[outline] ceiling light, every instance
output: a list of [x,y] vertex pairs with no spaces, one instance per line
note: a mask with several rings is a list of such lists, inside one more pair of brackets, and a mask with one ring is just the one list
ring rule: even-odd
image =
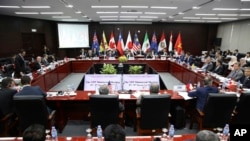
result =
[[71,18],[71,16],[52,16],[52,18]]
[[106,12],[102,11],[98,11],[95,13],[100,14],[118,14],[118,12],[112,11],[114,12],[110,11],[104,11]]
[[142,12],[119,12],[122,14],[142,14]]
[[202,17],[202,19],[212,20],[216,20],[220,18],[214,17]]
[[238,16],[250,16],[250,14],[241,14]]
[[182,12],[177,13],[180,15],[185,14]]
[[222,21],[206,21],[209,23],[220,23]]
[[91,6],[91,8],[119,8],[119,6]]
[[163,21],[167,21],[167,19],[160,19]]
[[192,22],[205,22],[205,20],[189,20]]
[[20,6],[23,8],[52,8],[49,6]]
[[168,14],[164,12],[145,12],[145,14],[154,14],[158,15],[156,14],[163,15]]
[[200,17],[183,17],[183,19],[200,19]]
[[249,11],[250,9],[248,8],[243,8],[239,10],[243,11]]
[[86,15],[81,16],[86,18],[88,16]]
[[70,4],[64,6],[68,8],[73,8],[74,6]]
[[121,6],[121,8],[148,8],[148,6]]
[[18,6],[4,6],[0,5],[0,8],[21,8]]
[[138,18],[138,16],[120,16],[120,18]]
[[222,20],[237,20],[239,18],[219,18]]
[[192,6],[192,9],[197,10],[201,8],[201,7],[194,6],[193,8]]
[[250,0],[240,0],[243,2],[250,2]]
[[138,21],[152,21],[152,19],[135,19]]
[[188,22],[190,20],[175,20],[173,21],[180,22]]
[[162,9],[177,9],[179,7],[170,7],[158,6],[152,6],[149,8]]
[[15,12],[15,14],[32,14],[30,15],[40,14],[37,12]]
[[135,21],[135,19],[118,19],[121,21]]
[[239,9],[236,8],[213,8],[213,10],[221,10],[224,11],[222,10],[229,11],[235,11]]
[[216,14],[219,16],[237,16],[239,14]]
[[152,22],[135,22],[137,21],[131,22],[126,22],[122,21],[124,22],[100,22],[100,24],[152,24]]
[[114,19],[116,18],[112,19],[100,19],[103,21],[117,21],[119,19]]
[[100,16],[100,18],[117,18],[119,16]]
[[140,16],[140,18],[150,18],[155,19],[153,18],[158,18],[158,16]]
[[215,16],[217,14],[209,14],[198,13],[194,15],[198,16]]
[[173,16],[169,16],[169,18],[175,18]]
[[59,14],[57,15],[61,14],[65,14],[62,12],[40,12],[40,14],[44,15],[48,14],[52,14],[56,15]]

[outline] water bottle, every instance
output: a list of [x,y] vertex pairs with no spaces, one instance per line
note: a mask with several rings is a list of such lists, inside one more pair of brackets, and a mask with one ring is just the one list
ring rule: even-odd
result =
[[98,125],[97,130],[97,135],[98,141],[101,141],[102,139],[102,130],[101,125]]
[[226,124],[223,130],[223,136],[226,137],[229,135],[229,124]]
[[175,126],[171,124],[169,130],[169,134],[168,134],[170,139],[173,139],[175,130],[174,127]]
[[52,126],[51,132],[51,136],[53,141],[57,141],[57,131],[55,127],[56,126]]

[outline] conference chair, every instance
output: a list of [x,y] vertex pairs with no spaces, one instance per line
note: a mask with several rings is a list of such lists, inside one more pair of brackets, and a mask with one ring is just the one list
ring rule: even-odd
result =
[[0,137],[5,136],[3,137],[10,136],[10,134],[11,130],[15,127],[17,123],[16,116],[14,113],[9,113],[5,115],[0,118]]
[[250,93],[242,93],[240,97],[240,99],[238,103],[237,104],[235,111],[233,115],[233,118],[232,123],[237,124],[250,124],[250,116],[248,112],[249,112],[250,102]]
[[102,129],[103,129],[110,124],[119,124],[124,127],[123,113],[121,112],[120,111],[119,106],[119,102],[118,95],[90,95],[89,98],[89,103],[90,115],[89,113],[90,119],[90,126],[93,132],[93,134],[95,130],[98,125],[101,125]]
[[229,124],[231,120],[231,116],[232,114],[237,101],[237,97],[236,94],[230,94],[210,93],[208,96],[207,101],[204,107],[204,111],[197,110],[191,115],[190,124],[190,129],[192,129],[194,121],[197,121],[199,126],[198,125],[199,130],[207,129],[209,130],[213,130],[211,129],[220,127],[222,128],[226,125],[224,124]]
[[54,125],[55,119],[55,110],[51,111],[52,112],[49,111],[44,98],[42,95],[16,95],[13,97],[14,103],[14,107],[19,120],[19,133],[21,133],[29,126],[33,124],[40,124],[45,126],[47,130],[48,129],[52,129],[50,128]]
[[162,133],[162,128],[168,128],[169,119],[170,103],[170,95],[166,94],[162,95],[142,95],[141,99],[140,112],[137,113],[137,129],[138,135],[147,135],[151,134]]

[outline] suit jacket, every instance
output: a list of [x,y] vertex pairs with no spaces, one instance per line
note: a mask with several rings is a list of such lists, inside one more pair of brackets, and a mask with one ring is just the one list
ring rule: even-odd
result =
[[214,67],[216,68],[212,71],[215,73],[221,75],[223,75],[223,66],[218,66],[220,67]]
[[196,91],[192,91],[188,93],[188,96],[192,97],[196,97],[197,98],[196,107],[198,110],[203,111],[205,103],[206,103],[207,99],[209,93],[218,93],[219,91],[217,87],[206,86],[204,87],[197,88],[197,90]]
[[33,71],[35,71],[39,69],[41,69],[41,67],[42,67],[40,63],[36,62],[34,62],[33,66],[32,70],[33,68]]
[[26,70],[25,65],[25,61],[23,57],[22,57],[18,54],[15,59],[15,77],[19,77],[17,78],[21,77],[20,72],[26,73],[25,72],[25,68]]
[[240,80],[244,75],[242,70],[240,68],[239,70],[235,70],[237,71],[233,70],[231,71],[227,77],[228,78],[230,78],[236,81]]
[[5,88],[1,89],[0,90],[0,117],[1,117],[9,113],[12,113],[13,111],[13,95],[17,93],[17,91],[13,89]]
[[24,86],[22,90],[16,94],[19,95],[41,95],[45,97],[46,97],[46,93],[44,92],[43,91],[39,86]]
[[243,89],[244,88],[250,88],[250,77],[244,77],[246,76],[242,77],[240,81],[241,81]]
[[194,62],[194,60],[192,56],[188,56],[190,57],[186,58],[185,62],[190,64],[191,66]]

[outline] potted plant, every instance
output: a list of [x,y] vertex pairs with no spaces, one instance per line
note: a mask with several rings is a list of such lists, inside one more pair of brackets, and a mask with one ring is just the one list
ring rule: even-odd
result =
[[138,65],[133,65],[135,66],[130,65],[129,68],[129,70],[128,70],[130,74],[141,74],[142,72],[142,66]]
[[103,74],[116,74],[117,72],[116,68],[114,68],[116,67],[111,64],[106,64],[104,63],[102,68],[101,69],[100,73]]

